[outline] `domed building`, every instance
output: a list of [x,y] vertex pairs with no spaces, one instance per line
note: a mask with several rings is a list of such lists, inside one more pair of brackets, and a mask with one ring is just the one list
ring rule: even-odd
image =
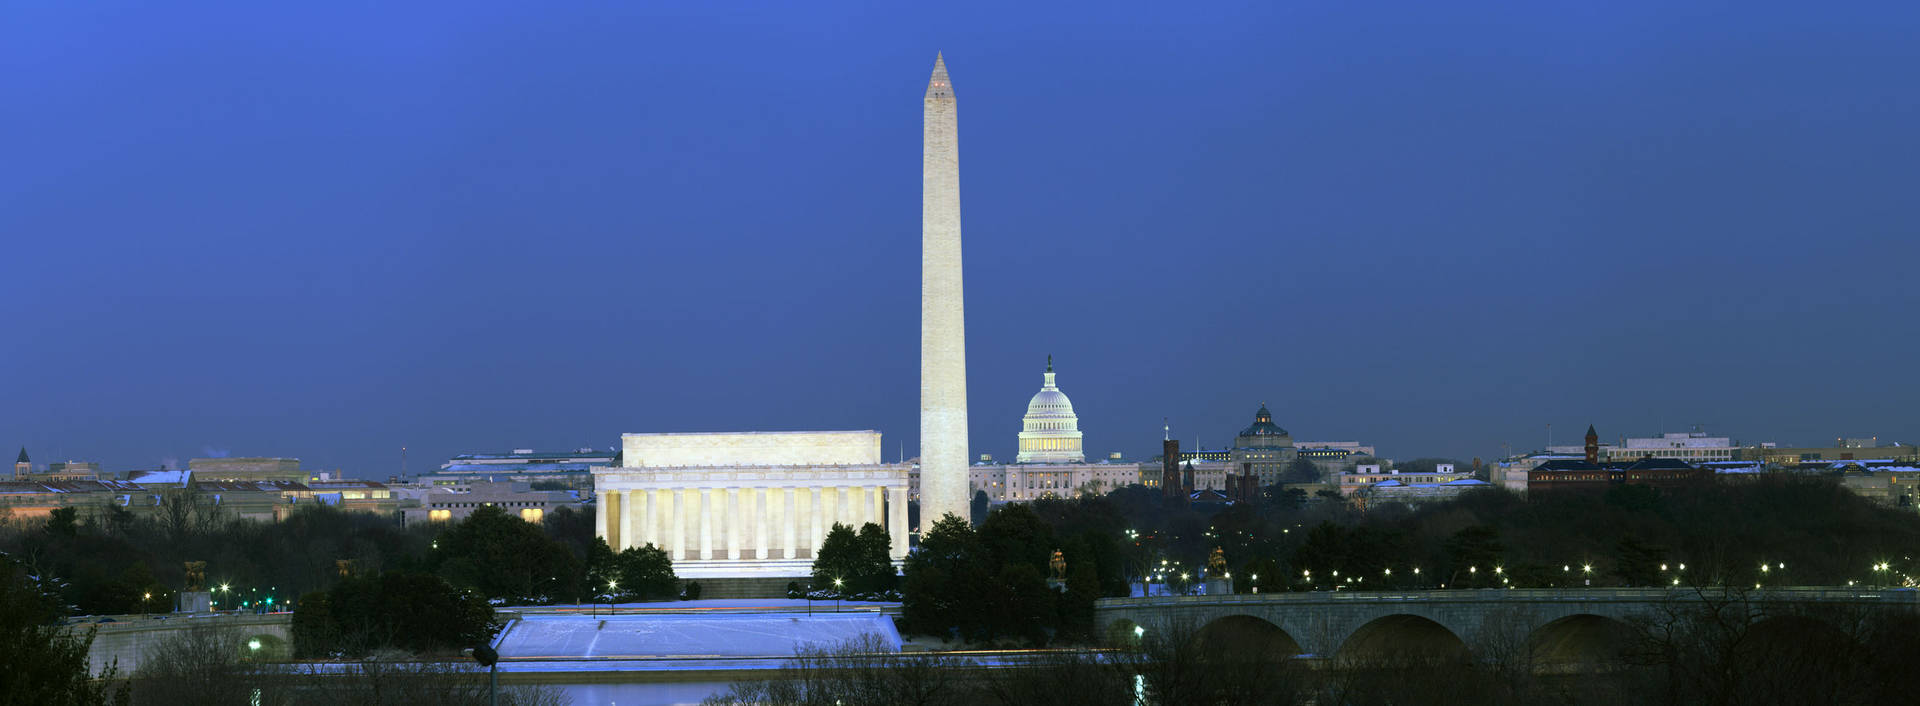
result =
[[1083,463],[1085,459],[1082,443],[1082,433],[1078,430],[1077,419],[1070,400],[1058,387],[1051,357],[1049,354],[1042,389],[1031,398],[1018,439],[1018,452],[1015,463]]
[[1256,413],[1254,422],[1239,433],[1229,454],[1229,472],[1257,477],[1260,485],[1272,485],[1279,482],[1287,467],[1292,464],[1297,456],[1294,442],[1288,431],[1273,423],[1271,412],[1263,403]]
[[1126,462],[1118,452],[1091,463],[1086,460],[1082,435],[1072,403],[1058,387],[1052,361],[1049,355],[1041,390],[1031,397],[1018,439],[1018,452],[1013,463],[996,463],[985,453],[970,468],[970,491],[985,493],[990,503],[1029,501],[1049,497],[1069,497],[1086,493],[1098,494],[1140,482],[1141,464]]
[[1254,422],[1239,433],[1236,438],[1236,448],[1268,448],[1289,447],[1293,445],[1290,433],[1273,423],[1271,413],[1264,402],[1256,413]]

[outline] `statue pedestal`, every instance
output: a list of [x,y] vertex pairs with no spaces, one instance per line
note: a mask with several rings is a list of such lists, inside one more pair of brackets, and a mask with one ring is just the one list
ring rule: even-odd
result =
[[1204,583],[1204,590],[1205,594],[1210,596],[1232,594],[1232,586],[1231,581],[1224,579],[1207,579]]
[[1059,579],[1048,579],[1047,584],[1050,589],[1056,592],[1060,592],[1064,593],[1067,589],[1065,580]]
[[211,611],[211,593],[207,591],[183,591],[177,594],[176,605],[176,612],[191,613],[202,613]]

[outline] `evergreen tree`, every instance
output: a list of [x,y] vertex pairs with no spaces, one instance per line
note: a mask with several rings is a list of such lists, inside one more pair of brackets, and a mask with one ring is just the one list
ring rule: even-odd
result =
[[9,556],[0,553],[0,654],[6,666],[0,673],[0,704],[125,704],[129,698],[124,688],[113,688],[114,670],[110,668],[93,681],[87,656],[95,635],[91,629],[77,634],[59,623],[65,612],[56,594]]
[[610,578],[616,581],[616,590],[619,595],[637,597],[643,599],[662,599],[673,598],[679,593],[678,580],[674,572],[670,556],[663,550],[650,543],[642,547],[631,547],[616,555],[613,562],[614,569]]
[[814,590],[830,590],[851,592],[862,574],[862,550],[856,530],[835,521],[815,554],[811,575]]
[[433,556],[437,574],[456,586],[476,590],[486,597],[520,600],[562,600],[580,594],[581,563],[564,545],[548,536],[542,527],[508,514],[501,508],[489,505],[478,508],[467,518],[440,533]]
[[902,583],[903,603],[903,622],[911,632],[949,637],[957,632],[962,635],[973,633],[984,617],[983,591],[989,583],[986,579],[986,556],[970,523],[956,515],[948,514],[936,521],[923,535],[918,549],[907,557]]
[[874,593],[892,590],[897,586],[898,577],[891,558],[892,540],[889,533],[878,524],[869,522],[861,527],[858,538],[861,555],[857,592]]

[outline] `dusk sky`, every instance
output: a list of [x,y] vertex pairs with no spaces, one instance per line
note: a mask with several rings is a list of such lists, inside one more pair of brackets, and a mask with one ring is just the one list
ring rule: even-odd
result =
[[1592,422],[1606,439],[1699,425],[1746,443],[1821,444],[1843,435],[1918,442],[1920,308],[1920,6],[1910,3],[1661,2],[1105,3],[1070,10],[1053,3],[234,3],[9,2],[0,11],[0,446],[125,470],[210,454],[301,457],[307,467],[370,477],[433,468],[454,453],[618,445],[620,432],[880,429],[889,458],[917,447],[921,101],[936,51],[944,51],[959,102],[972,453],[1011,458],[1023,409],[1052,353],[1093,454],[1156,454],[1164,416],[1185,442],[1221,447],[1264,401],[1296,439],[1368,441],[1389,457],[1484,457],[1574,440]]

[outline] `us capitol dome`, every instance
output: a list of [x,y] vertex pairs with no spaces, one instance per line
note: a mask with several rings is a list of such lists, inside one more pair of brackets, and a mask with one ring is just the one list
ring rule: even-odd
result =
[[1068,397],[1057,386],[1051,356],[1049,355],[1042,388],[1031,399],[1020,433],[1016,463],[1024,464],[1069,463],[1084,463],[1085,459],[1082,446],[1082,434],[1077,425],[1077,416]]

